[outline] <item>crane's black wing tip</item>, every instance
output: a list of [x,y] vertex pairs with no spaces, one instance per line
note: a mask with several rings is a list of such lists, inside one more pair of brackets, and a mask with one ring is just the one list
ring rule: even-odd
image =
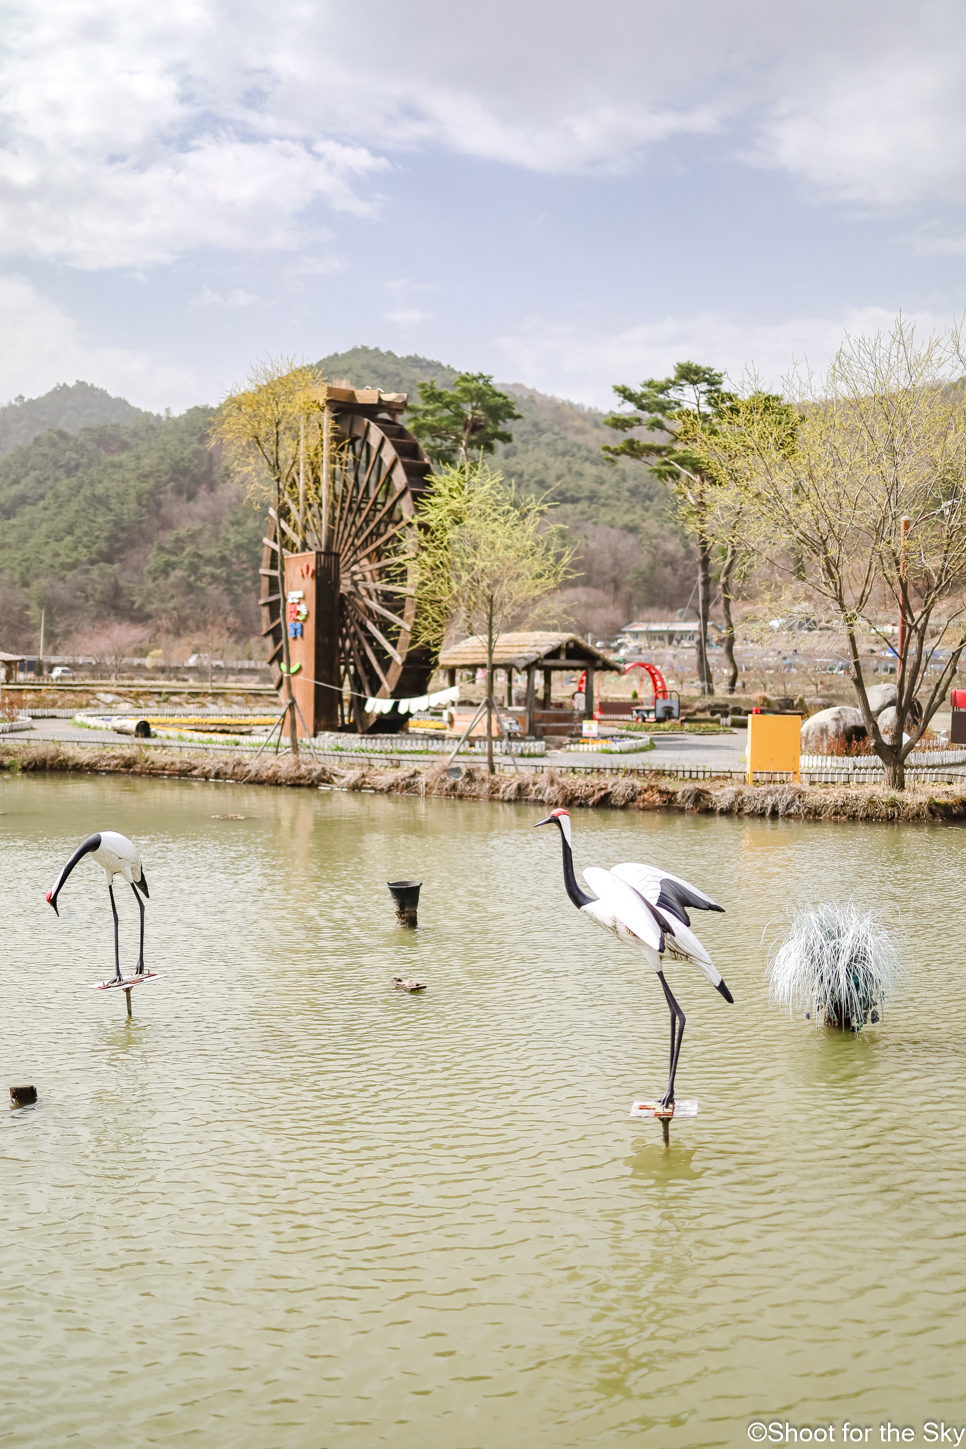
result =
[[732,1004],[734,1003],[734,999],[725,982],[722,980],[718,982],[716,988],[728,1003]]

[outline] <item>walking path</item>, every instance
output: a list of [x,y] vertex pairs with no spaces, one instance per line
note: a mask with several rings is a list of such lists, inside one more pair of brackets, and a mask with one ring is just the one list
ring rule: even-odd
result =
[[[738,757],[744,753],[747,737],[745,730],[728,734],[708,736],[668,735],[653,736],[656,749],[626,754],[573,753],[566,751],[550,751],[544,756],[521,760],[523,768],[546,763],[562,768],[587,770],[647,766],[652,768],[692,766],[729,772],[741,768]],[[54,740],[64,744],[113,745],[128,747],[134,742],[131,736],[119,735],[112,730],[79,726],[69,719],[34,719],[31,730],[17,733],[14,738],[29,741]],[[149,740],[137,740],[138,745],[158,748],[179,747],[231,750],[229,745],[172,742],[156,736]],[[404,762],[423,763],[425,756],[401,756]],[[388,765],[397,756],[368,756]],[[505,756],[497,756],[501,765],[513,768]],[[358,754],[367,754],[361,741]]]

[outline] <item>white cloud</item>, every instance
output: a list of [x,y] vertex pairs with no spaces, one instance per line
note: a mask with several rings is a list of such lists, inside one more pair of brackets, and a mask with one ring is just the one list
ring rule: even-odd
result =
[[57,258],[85,268],[160,265],[198,247],[295,250],[303,245],[316,208],[365,217],[379,204],[370,189],[394,151],[434,146],[548,173],[626,170],[675,137],[700,134],[751,163],[783,169],[822,193],[879,205],[966,198],[966,10],[945,0],[734,0],[695,0],[686,15],[655,0],[611,0],[603,24],[594,23],[582,0],[490,0],[484,19],[444,0],[413,0],[409,7],[350,7],[330,1],[172,0],[163,9],[117,0],[10,0],[0,70],[0,246],[7,254]]
[[199,295],[191,300],[188,305],[190,310],[212,306],[216,306],[228,308],[242,308],[250,305],[259,299],[241,289],[234,289],[230,292],[223,295],[210,288],[206,284]]
[[[538,389],[608,409],[617,404],[610,387],[619,382],[635,385],[647,378],[669,375],[677,362],[689,360],[720,369],[736,383],[747,370],[756,373],[764,386],[778,388],[796,363],[821,372],[834,355],[848,332],[854,335],[890,329],[896,314],[881,308],[851,309],[839,317],[799,317],[772,324],[748,322],[727,314],[707,312],[691,316],[670,316],[656,322],[637,324],[619,332],[594,336],[566,327],[533,325],[525,331],[497,340],[504,359],[499,370],[509,380],[523,380]],[[955,319],[923,313],[906,316],[925,332],[947,328]]]
[[28,280],[18,275],[0,276],[0,334],[5,339],[0,355],[0,400],[20,394],[39,396],[58,383],[81,378],[126,397],[131,402],[151,410],[167,405],[177,409],[198,401],[206,389],[200,379],[185,368],[172,365],[147,352],[91,345],[83,339],[75,322],[50,301],[39,294]]
[[404,327],[410,327],[430,318],[431,314],[415,309],[402,309],[384,314],[387,320]]

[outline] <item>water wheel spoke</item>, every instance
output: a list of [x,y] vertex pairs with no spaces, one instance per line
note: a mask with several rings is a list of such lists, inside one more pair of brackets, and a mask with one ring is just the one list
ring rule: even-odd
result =
[[276,513],[275,509],[270,507],[269,510],[269,516],[278,524],[280,521],[281,526],[289,536],[297,550],[301,550],[301,544],[297,534],[290,526],[284,518],[278,519]]
[[410,626],[403,620],[380,604],[373,598],[367,595],[363,601],[366,608],[374,610],[383,617],[403,630],[408,632]]
[[417,592],[407,585],[398,585],[382,581],[377,581],[367,576],[357,577],[354,573],[353,578],[360,588],[377,590],[381,593],[391,593],[407,598],[415,598]]
[[379,493],[373,495],[362,512],[358,515],[355,527],[350,531],[345,540],[346,549],[362,543],[374,529],[378,528],[383,519],[396,507],[405,491],[405,487],[397,487],[386,499],[378,514],[363,528],[368,514],[379,497]]
[[[374,622],[369,617],[358,600],[350,595],[344,595],[345,600],[354,614],[358,626],[368,630],[383,648],[398,665],[402,666],[404,662],[403,658]],[[364,639],[365,635],[359,635]]]
[[[356,679],[361,685],[368,697],[374,697],[375,692],[370,681],[367,676],[359,643],[365,645],[365,641],[357,638],[357,632],[354,625],[349,624],[343,632],[349,652],[352,656]],[[388,684],[376,660],[371,656],[371,663],[384,687],[388,688]],[[352,679],[350,675],[350,689]]]
[[[377,549],[381,547],[391,538],[407,531],[412,527],[412,520],[406,519],[387,530],[363,549],[357,553],[351,561],[347,561],[350,567]],[[389,562],[397,562],[398,558],[392,558]],[[401,559],[407,556],[401,554]]]
[[357,621],[352,621],[351,626],[353,638],[362,649],[389,695],[392,691],[392,687],[369,642]]

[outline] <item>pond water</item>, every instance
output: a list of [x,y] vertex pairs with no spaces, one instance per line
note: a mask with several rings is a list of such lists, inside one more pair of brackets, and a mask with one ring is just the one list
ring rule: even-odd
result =
[[[18,777],[0,782],[0,874],[4,903],[0,1084],[36,1083],[39,1104],[0,1116],[3,1195],[0,1446],[203,1446],[207,1449],[565,1449],[628,1443],[676,1449],[747,1443],[750,1423],[869,1428],[873,1444],[888,1421],[930,1443],[927,1423],[966,1424],[963,1173],[966,1156],[963,830],[819,825],[613,812],[574,815],[577,866],[653,860],[711,890],[728,910],[695,922],[736,997],[731,1007],[688,967],[668,970],[688,1018],[677,1096],[700,1098],[700,1117],[673,1124],[669,1151],[656,1124],[628,1121],[630,1099],[664,1088],[669,1018],[657,982],[629,950],[582,919],[564,896],[556,831],[533,832],[537,808],[188,783]],[[768,1005],[761,932],[789,903],[851,894],[894,912],[912,985],[883,1024],[854,1038],[780,1016]],[[103,827],[137,839],[149,883],[147,964],[164,977],[137,989],[130,1023],[121,996],[88,989],[111,972],[111,917],[100,868],[83,861],[63,891],[59,921],[43,897],[76,842]],[[419,931],[396,929],[386,880],[422,878]],[[136,961],[137,911],[127,886],[119,892],[124,962]],[[429,985],[421,997],[391,991],[390,974],[419,974]]]

